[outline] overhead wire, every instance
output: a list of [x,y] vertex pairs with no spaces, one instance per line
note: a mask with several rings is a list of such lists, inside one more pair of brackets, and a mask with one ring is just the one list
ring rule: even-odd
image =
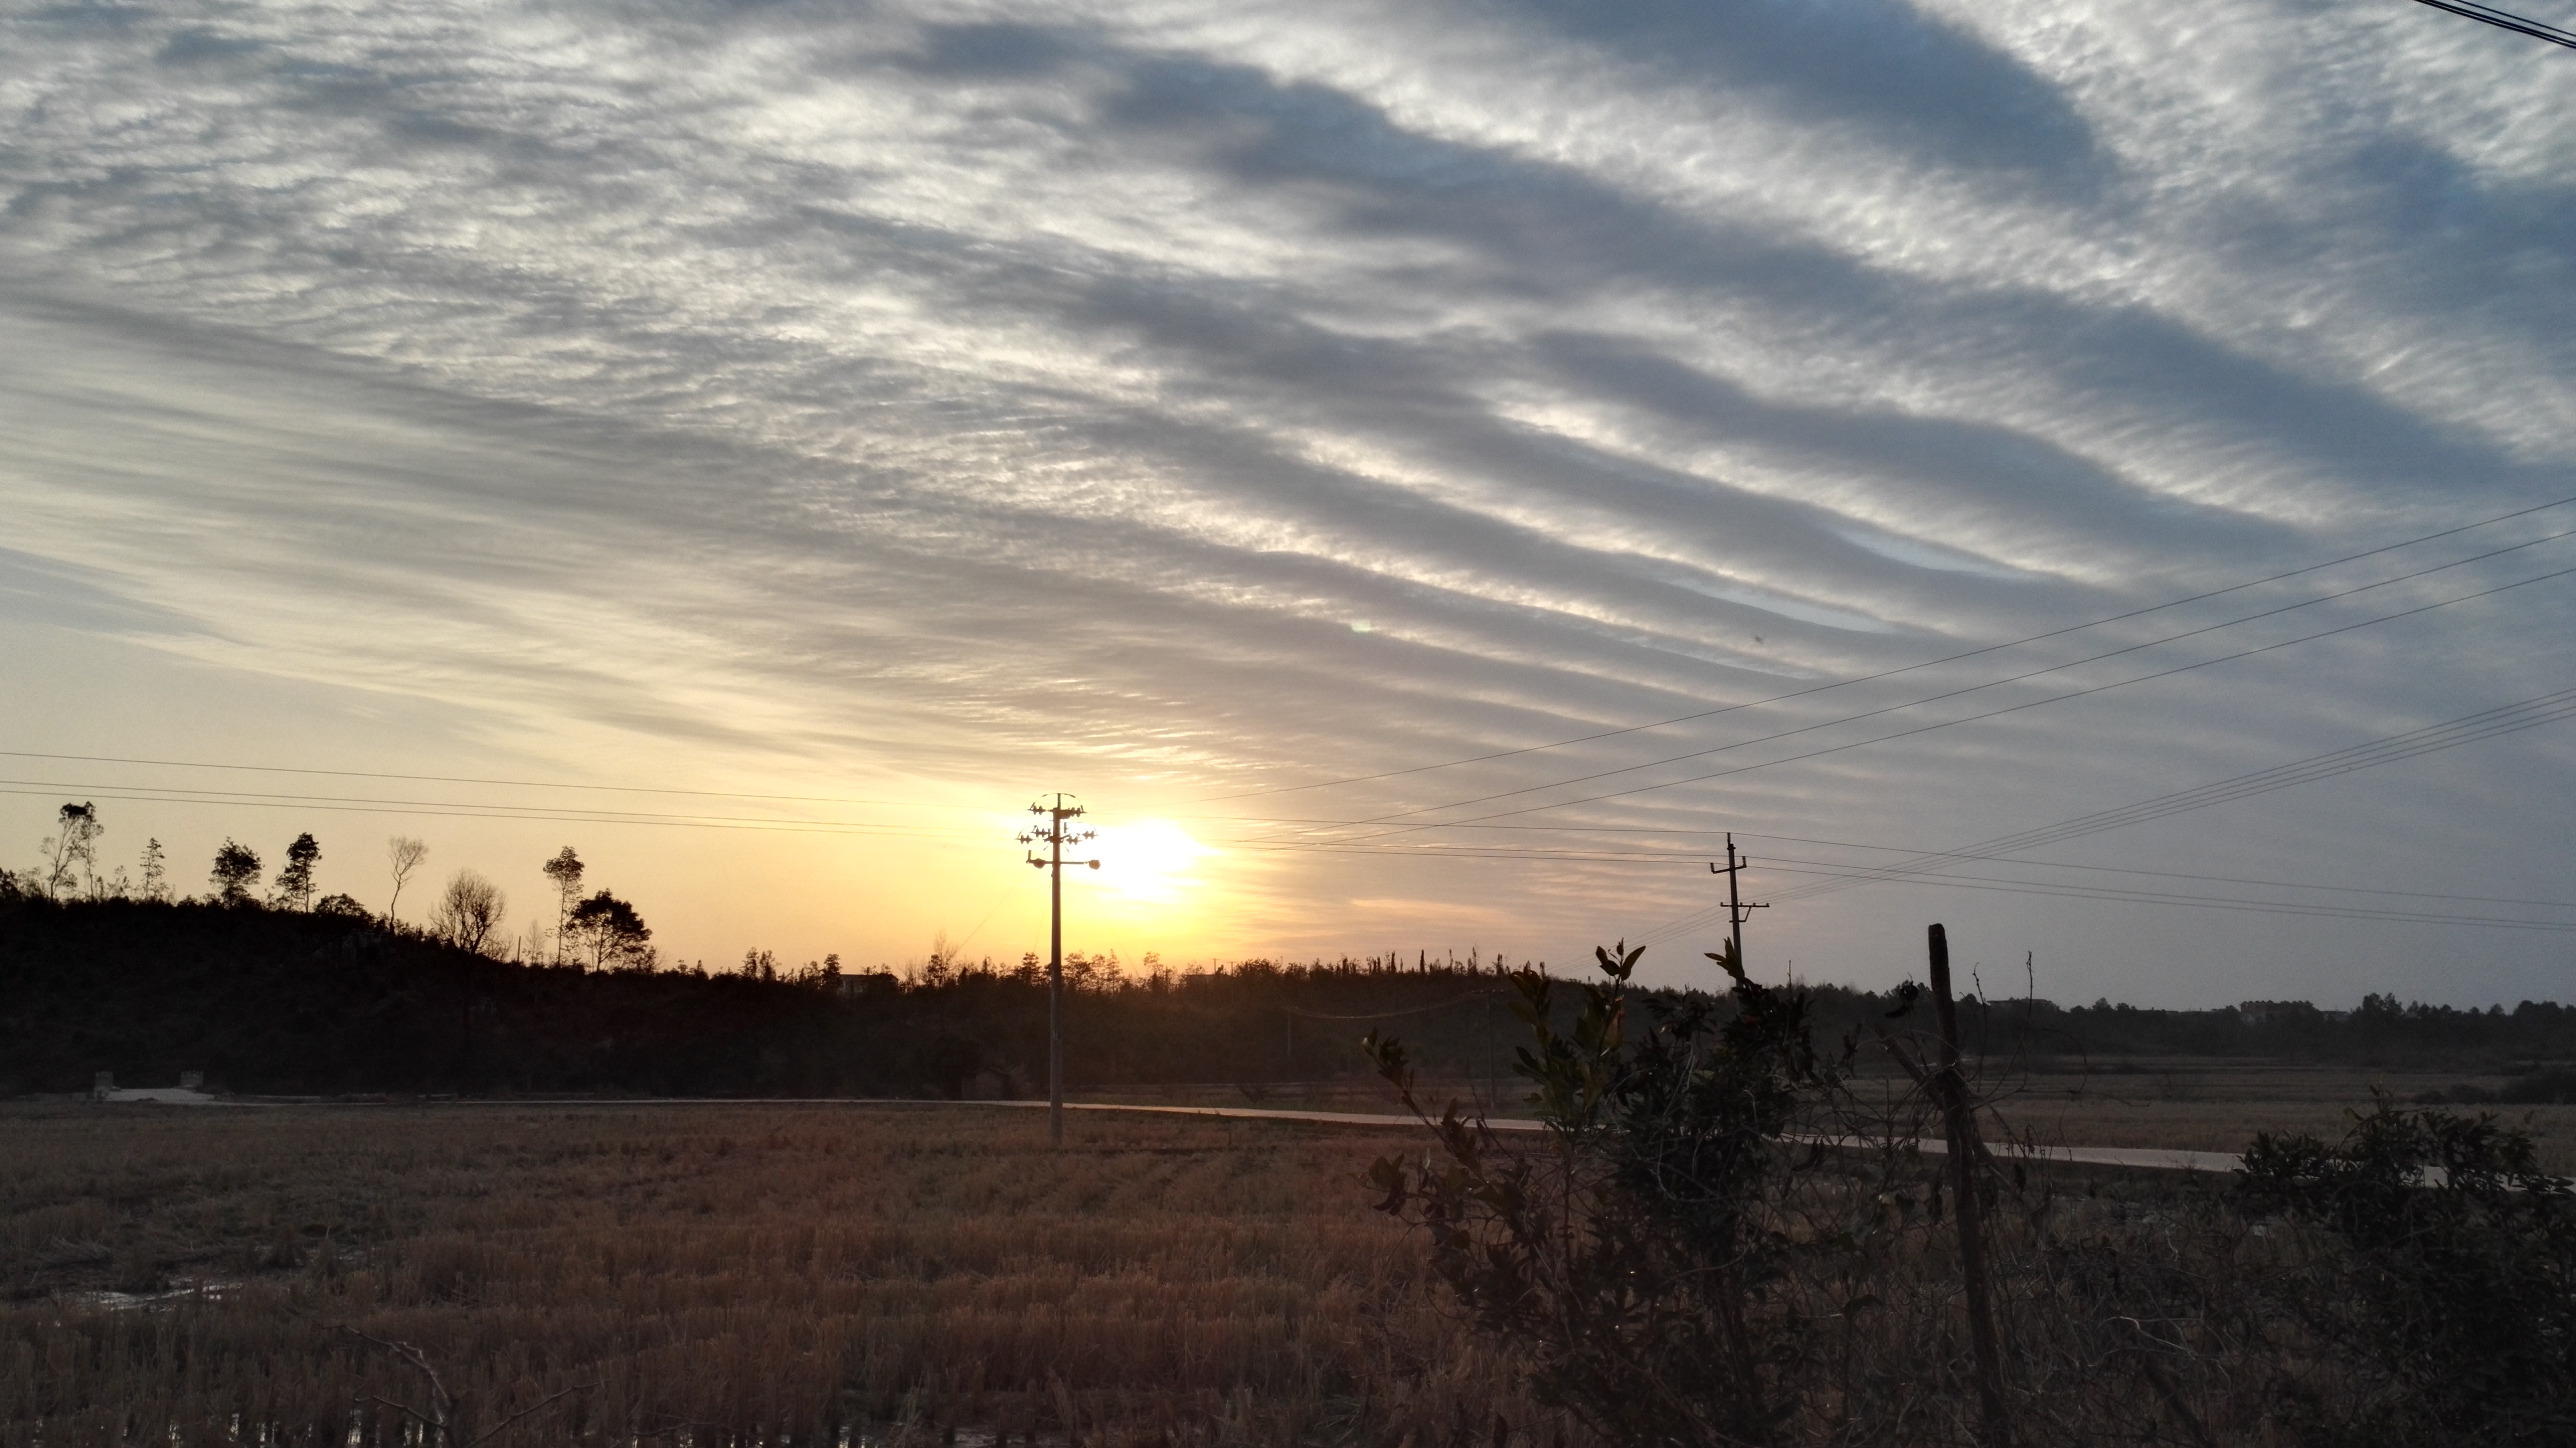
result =
[[[1998,854],[2030,849],[2365,769],[2537,727],[2576,714],[2576,689],[2570,689],[2248,774],[2007,836],[1965,849],[1928,854],[1920,858],[1993,858]],[[1893,876],[1906,866],[1883,867]]]
[[[2531,897],[2504,897],[2378,887],[2342,886],[2311,882],[2033,859],[2013,854],[1986,854],[1772,833],[1741,828],[1695,829],[1609,825],[1498,825],[1481,828],[1625,836],[1647,834],[1706,836],[1729,834],[1748,840],[1763,840],[1927,858],[1935,857],[2095,874],[2137,875],[2165,879],[2283,889],[2491,904],[2535,906],[2576,910],[2576,901]],[[1399,844],[1369,848],[1428,857],[1470,848],[1495,850],[1494,858],[1590,858],[1548,847]],[[1699,862],[1706,859],[1706,851],[1672,850],[1649,854],[1604,855],[1600,858],[1634,858],[1668,862]],[[1245,847],[1293,851],[1307,847],[1287,844],[1271,846],[1254,843]],[[1855,870],[1886,868],[1854,865]]]
[[[1949,867],[1959,862],[1989,862],[2058,869],[2134,874],[2261,888],[2323,891],[2576,910],[2576,902],[2333,886],[2310,883],[2067,864],[2011,858],[2015,852],[2514,733],[2576,715],[2575,687],[2249,773],[1954,850],[1903,850],[1898,847],[1738,831],[1746,836],[1906,854],[1908,859],[1885,867],[1805,862],[1818,880],[1775,896],[1772,903],[1788,903],[1856,885],[1892,880],[1965,885]],[[1416,844],[1328,841],[1240,842],[1249,848],[1352,854],[1407,854],[1419,857],[1663,863],[1700,859],[1698,853],[1543,850],[1444,844]],[[1726,907],[1694,912],[1637,937],[1641,944],[1658,943],[1708,922]],[[1632,831],[1616,825],[1492,825],[1477,828],[1567,831],[1608,835],[1647,832],[1685,834],[1714,833],[1694,830]],[[2403,918],[2456,923],[2494,923],[2495,917],[2403,912]],[[2013,888],[2040,893],[2079,893],[2085,887],[2014,881]],[[2514,928],[2543,928],[2528,921]]]
[[[2533,728],[2576,714],[2576,689],[2568,689],[2180,791],[1952,850],[1916,852],[1912,859],[1855,873],[1849,881],[1796,888],[1774,897],[1773,904],[1785,904],[1861,884],[1908,878],[1952,860],[1985,860],[2365,769]],[[1692,928],[1724,907],[1710,907],[1648,932],[1648,939]]]
[[1654,760],[1466,799],[1370,817],[1363,824],[1389,823],[1444,809],[1462,808],[1641,771],[1814,732],[2032,679],[2273,617],[2527,549],[2576,535],[2574,528],[2474,556],[2255,613],[2072,660],[1891,705]]
[[1491,813],[1458,821],[1400,822],[1413,814],[1461,805],[1434,806],[1401,814],[1347,822],[1343,827],[1392,826],[1364,839],[1382,838],[1429,829],[1451,828],[1676,788],[1762,769],[1819,758],[2150,682],[2413,616],[2576,574],[2574,566],[2336,627],[2124,679],[2073,690],[1949,720],[1940,720],[1872,737],[1673,780]]
[[2576,504],[2576,496],[2555,500],[2351,554],[2114,615],[1866,675],[1837,680],[1762,698],[1556,741],[1363,775],[1205,797],[1191,803],[1214,803],[1383,780],[1552,750],[1671,726],[1902,675],[2134,619],[2313,573]]
[[[1915,883],[2063,897],[2406,923],[2490,926],[2498,928],[2576,933],[2576,920],[2546,920],[2456,912],[2389,909],[2292,901],[2272,901],[2229,896],[1946,873],[1921,877]],[[1561,851],[1488,851],[1469,846],[1403,852],[1442,858],[1549,861],[1575,863],[1669,863],[1700,858],[1692,855]],[[1771,857],[1764,860],[1765,869],[1832,880],[1866,877],[1869,868],[1792,857]],[[1700,916],[1632,939],[1632,944],[1660,944],[1705,922]],[[1381,855],[1400,852],[1382,847],[1317,845],[1279,847],[1315,853]]]
[[2576,48],[2576,33],[2471,0],[2417,0],[2422,4],[2506,30],[2569,48]]
[[0,757],[34,759],[62,762],[105,763],[171,768],[300,775],[524,788],[647,794],[901,808],[968,810],[973,807],[833,796],[811,796],[534,780],[191,761],[0,749]]
[[416,801],[172,789],[72,782],[0,780],[0,795],[59,797],[66,793],[130,802],[410,815],[421,817],[472,818],[590,824],[635,825],[929,839],[978,837],[978,832],[959,827],[932,831],[885,826],[858,821],[824,821],[552,809],[469,802]]

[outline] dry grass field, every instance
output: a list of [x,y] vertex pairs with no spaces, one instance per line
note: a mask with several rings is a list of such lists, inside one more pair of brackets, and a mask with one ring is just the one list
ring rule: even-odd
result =
[[[627,1448],[873,1443],[1583,1445],[1586,1437],[1530,1400],[1518,1373],[1463,1325],[1429,1275],[1421,1236],[1368,1209],[1367,1162],[1425,1145],[1408,1131],[1100,1113],[1070,1115],[1067,1150],[1048,1146],[1043,1112],[973,1106],[599,1104],[264,1107],[0,1105],[0,1446],[267,1444],[328,1448],[425,1443],[404,1409],[433,1410],[432,1384],[385,1343],[411,1343],[453,1396],[456,1444],[616,1443]],[[1998,1225],[2008,1338],[2028,1422],[2090,1441],[2178,1441],[2181,1402],[2224,1442],[2263,1442],[2268,1367],[2249,1357],[2247,1282],[2285,1247],[2214,1209],[2216,1180],[2098,1172],[2015,1186]],[[1818,1179],[1785,1226],[1845,1264],[1782,1300],[1840,1365],[1797,1442],[1966,1442],[1955,1268],[1926,1164],[1897,1155]],[[2376,1084],[2402,1097],[2444,1085],[2300,1068],[2172,1062],[2000,1080],[2004,1120],[2038,1141],[2234,1150],[2259,1129],[2339,1132]],[[1385,1099],[1359,1086],[1259,1091],[1257,1104],[1384,1111]],[[2576,1157],[2576,1108],[2504,1111],[2539,1128],[2553,1163]],[[1238,1090],[1177,1088],[1135,1095],[1175,1103],[1256,1104]]]
[[1368,1206],[1358,1175],[1389,1133],[1084,1114],[1070,1122],[1071,1150],[1049,1149],[1042,1112],[748,1105],[359,1108],[10,1107],[0,1118],[0,1444],[401,1443],[401,1415],[361,1397],[429,1407],[424,1377],[357,1335],[415,1344],[482,1429],[551,1394],[573,1390],[496,1442],[818,1443],[851,1436],[1108,1442],[1487,1441],[1497,1412],[1547,1442],[1557,1433],[1434,1301],[1415,1242]]

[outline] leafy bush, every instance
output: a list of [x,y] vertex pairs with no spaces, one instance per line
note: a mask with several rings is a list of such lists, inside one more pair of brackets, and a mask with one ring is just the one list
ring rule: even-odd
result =
[[[1646,999],[1646,1020],[1632,1020],[1627,987],[1640,954],[1623,945],[1595,952],[1606,981],[1585,985],[1582,1009],[1565,1033],[1551,1023],[1553,981],[1533,971],[1514,976],[1515,1012],[1532,1034],[1516,1065],[1548,1134],[1541,1151],[1506,1150],[1486,1125],[1463,1120],[1452,1103],[1436,1126],[1444,1162],[1377,1161],[1371,1171],[1383,1209],[1429,1229],[1435,1269],[1483,1326],[1526,1352],[1540,1399],[1571,1411],[1609,1441],[1633,1445],[1765,1441],[1790,1412],[1806,1347],[1805,1324],[1769,1299],[1793,1245],[1766,1210],[1799,1166],[1786,1141],[1805,1103],[1834,1086],[1840,1068],[1821,1059],[1811,1043],[1806,994],[1749,981],[1730,952],[1717,957],[1733,979],[1731,1017],[1706,998]],[[1380,1072],[1424,1119],[1402,1043],[1372,1034],[1365,1043]]]
[[2275,1212],[2320,1235],[2327,1248],[2294,1265],[2279,1287],[2280,1298],[2342,1361],[2344,1382],[2338,1395],[2293,1388],[2290,1421],[2310,1442],[2416,1448],[2456,1445],[2565,1444],[2576,1440],[2576,1202],[2568,1181],[2539,1172],[2528,1134],[2498,1126],[2493,1117],[2403,1110],[2384,1098],[2336,1147],[2307,1136],[2258,1136],[2248,1153],[2242,1191],[2249,1209]]

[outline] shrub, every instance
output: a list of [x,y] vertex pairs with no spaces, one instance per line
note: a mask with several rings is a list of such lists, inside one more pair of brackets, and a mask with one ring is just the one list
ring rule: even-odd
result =
[[2342,1359],[2347,1383],[2335,1401],[2309,1389],[2291,1389],[2290,1421],[2310,1442],[2435,1448],[2439,1445],[2561,1444],[2576,1440],[2576,1200],[2567,1181],[2540,1173],[2528,1134],[2498,1126],[2493,1116],[2403,1110],[2385,1098],[2336,1146],[2305,1136],[2258,1136],[2245,1158],[2244,1199],[2252,1210],[2277,1212],[2322,1236],[2326,1249],[2294,1265],[2277,1288],[2284,1305]]
[[[1532,971],[1514,976],[1515,1012],[1531,1033],[1516,1065],[1547,1132],[1541,1151],[1507,1151],[1484,1124],[1462,1121],[1453,1103],[1436,1126],[1444,1163],[1378,1160],[1370,1172],[1384,1211],[1419,1222],[1431,1234],[1434,1268],[1482,1326],[1528,1354],[1536,1393],[1621,1445],[1765,1441],[1791,1409],[1807,1330],[1768,1293],[1793,1248],[1769,1210],[1798,1166],[1784,1142],[1805,1103],[1833,1087],[1839,1074],[1811,1046],[1806,993],[1751,982],[1730,953],[1717,957],[1733,978],[1731,1018],[1707,998],[1647,999],[1645,1021],[1632,1020],[1627,985],[1641,953],[1597,950],[1605,982],[1584,985],[1584,1002],[1568,1033],[1552,1026],[1552,981]],[[1371,1035],[1366,1044],[1380,1071],[1424,1119],[1402,1043]]]

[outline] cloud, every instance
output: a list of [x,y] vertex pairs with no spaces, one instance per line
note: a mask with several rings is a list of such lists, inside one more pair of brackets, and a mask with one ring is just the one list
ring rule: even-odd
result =
[[[0,20],[0,313],[10,607],[48,627],[148,633],[191,658],[470,703],[523,739],[971,781],[1055,771],[1169,811],[1192,798],[1486,755],[1911,665],[2576,492],[2567,230],[2568,69],[2466,30],[2230,0],[2189,29],[2096,3],[1207,6],[923,4],[52,8]],[[2111,694],[1568,816],[1603,827],[1716,821],[1911,844],[1987,835],[2528,692],[2570,595],[2547,587]],[[1305,940],[1334,900],[1447,899],[1472,912],[1498,869],[1555,954],[1696,899],[1690,879],[1593,859],[1481,866],[1300,854],[1259,876],[1245,919]],[[1872,728],[1832,719],[2098,650],[2075,640],[1669,729],[1226,809],[1349,821],[1541,784],[1801,726],[1834,743]],[[2431,797],[2475,873],[2565,842],[2556,824],[2469,778]],[[2354,840],[2353,803],[2246,824],[2245,860],[2312,846],[2322,869],[2413,869]],[[1934,719],[2308,628],[2303,616],[1902,715]],[[2459,577],[2490,582],[2557,556],[2543,548]],[[1805,919],[1826,960],[1861,930]],[[2290,953],[2321,971],[2343,939]]]

